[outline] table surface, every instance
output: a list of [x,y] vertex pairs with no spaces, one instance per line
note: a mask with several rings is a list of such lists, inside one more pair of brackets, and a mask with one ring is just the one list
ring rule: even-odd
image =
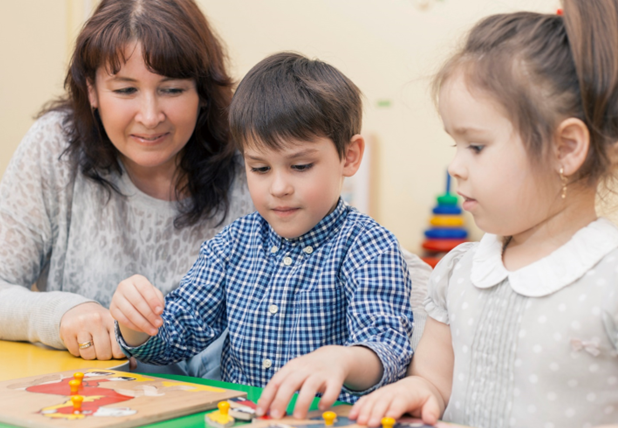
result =
[[[127,360],[113,360],[107,361],[85,360],[74,357],[67,351],[61,351],[23,342],[13,342],[0,340],[0,380],[7,380],[56,372],[89,368],[109,369],[115,368],[129,372]],[[247,393],[247,398],[256,403],[262,392],[262,388],[192,377],[175,375],[156,374],[152,376],[242,391]],[[190,415],[143,426],[162,428],[184,428],[195,427],[204,428],[204,411]],[[288,413],[292,413],[296,398],[294,397],[288,407]],[[311,405],[310,410],[317,410],[318,399],[316,398]],[[0,423],[0,428],[13,427],[13,425]]]
[[56,350],[42,345],[23,342],[16,342],[0,340],[0,381],[39,375],[76,369],[90,368],[105,369],[116,368],[127,371],[128,365],[127,360],[111,360],[107,361],[87,360],[73,356],[67,351]]

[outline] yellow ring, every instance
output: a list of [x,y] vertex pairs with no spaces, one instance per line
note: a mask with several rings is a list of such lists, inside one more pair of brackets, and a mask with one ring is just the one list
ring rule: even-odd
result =
[[83,343],[78,343],[78,346],[80,350],[82,349],[86,349],[94,345],[93,344],[91,341],[88,341]]
[[462,226],[464,222],[462,216],[436,215],[438,216],[433,216],[430,220],[430,224],[434,226],[443,227],[453,227]]

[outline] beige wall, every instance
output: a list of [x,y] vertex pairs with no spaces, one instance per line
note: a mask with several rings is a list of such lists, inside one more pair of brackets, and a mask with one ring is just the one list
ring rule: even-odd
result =
[[[353,79],[365,94],[364,134],[375,136],[377,143],[375,217],[398,236],[404,246],[417,251],[436,195],[443,191],[446,167],[453,152],[448,138],[442,131],[427,90],[428,79],[470,25],[484,15],[521,9],[551,12],[558,7],[558,0],[434,0],[428,9],[420,10],[416,5],[423,0],[198,0],[204,11],[227,44],[232,62],[234,76],[240,78],[254,64],[268,54],[282,50],[294,50],[332,63]],[[4,170],[12,153],[43,102],[61,91],[69,44],[84,15],[96,0],[1,0],[0,5],[0,55],[3,65],[0,69],[0,126],[3,143],[0,150],[0,174]]]

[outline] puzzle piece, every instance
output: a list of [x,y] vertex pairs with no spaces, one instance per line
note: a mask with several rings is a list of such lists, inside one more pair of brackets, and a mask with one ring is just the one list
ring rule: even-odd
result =
[[223,401],[218,403],[218,410],[205,415],[205,421],[208,426],[215,428],[228,428],[235,424],[235,419],[229,415],[230,403]]

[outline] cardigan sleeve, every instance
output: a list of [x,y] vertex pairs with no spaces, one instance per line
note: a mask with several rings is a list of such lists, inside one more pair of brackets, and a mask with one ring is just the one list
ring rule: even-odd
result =
[[65,349],[59,334],[60,321],[65,312],[75,306],[90,300],[76,294],[56,291],[43,293],[36,293],[29,290],[45,270],[51,254],[57,234],[60,203],[70,197],[72,172],[69,161],[61,155],[66,146],[66,139],[61,124],[63,115],[59,113],[50,113],[39,119],[30,129],[16,150],[0,183],[0,339],[40,342],[56,348]]

